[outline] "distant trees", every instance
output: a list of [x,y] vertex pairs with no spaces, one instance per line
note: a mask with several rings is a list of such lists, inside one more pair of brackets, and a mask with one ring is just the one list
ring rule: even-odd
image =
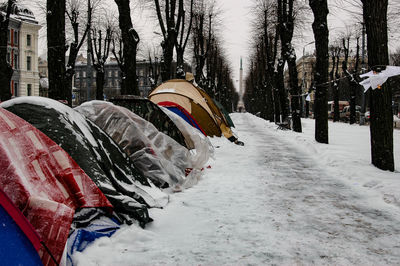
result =
[[111,24],[107,24],[104,30],[100,27],[93,29],[92,32],[93,39],[91,43],[92,47],[90,46],[93,65],[96,71],[96,100],[104,100],[104,87],[105,71],[104,67],[109,55],[110,51],[110,46],[112,39],[112,28]]
[[15,2],[15,0],[8,0],[6,5],[4,3],[0,11],[0,102],[7,100],[11,98],[11,92],[10,87],[11,79],[13,74],[13,70],[11,64],[11,62],[7,62],[7,57],[8,35],[9,20],[12,10],[12,6]]
[[[296,63],[296,55],[292,43],[293,36],[297,21],[296,17],[302,6],[291,0],[280,0],[276,1],[268,0],[255,0],[253,3],[253,10],[257,18],[253,23],[254,36],[253,53],[251,57],[251,62],[250,73],[246,80],[246,91],[245,100],[246,110],[251,110],[255,113],[259,113],[261,117],[276,122],[287,122],[289,112],[288,99],[288,89],[290,93],[291,116],[292,120],[293,130],[297,132],[302,132],[300,116],[301,111],[300,100],[302,96],[298,83],[298,77]],[[287,62],[289,73],[289,87],[285,89],[284,74],[284,69]]]
[[67,65],[66,70],[65,76],[66,85],[65,87],[66,91],[66,95],[68,102],[72,103],[72,81],[74,77],[75,73],[75,65],[77,57],[82,46],[86,40],[87,35],[91,25],[93,12],[93,6],[91,0],[87,0],[88,2],[88,7],[86,20],[83,27],[80,26],[80,22],[82,15],[82,10],[86,9],[82,6],[87,3],[80,0],[68,0],[66,4],[66,14],[70,25],[72,29],[72,34],[71,41],[69,45],[69,52]]

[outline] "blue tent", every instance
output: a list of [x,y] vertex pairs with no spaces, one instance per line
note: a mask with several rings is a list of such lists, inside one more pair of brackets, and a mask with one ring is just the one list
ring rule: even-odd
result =
[[2,243],[0,245],[0,256],[2,265],[43,265],[37,251],[41,246],[39,237],[34,229],[19,210],[11,201],[4,192],[0,188],[0,239]]

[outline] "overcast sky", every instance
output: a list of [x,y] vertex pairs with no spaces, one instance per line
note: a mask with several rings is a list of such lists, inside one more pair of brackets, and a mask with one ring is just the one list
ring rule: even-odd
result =
[[[239,79],[239,70],[240,58],[243,57],[245,75],[247,73],[248,59],[250,52],[250,42],[253,37],[250,25],[251,21],[254,17],[251,13],[252,0],[216,0],[221,10],[221,16],[222,23],[221,27],[223,46],[230,62],[232,70],[234,70],[234,74],[233,78],[235,82]],[[143,54],[147,54],[148,47],[159,47],[160,37],[155,34],[155,32],[160,32],[159,27],[156,23],[154,16],[149,14],[149,11],[137,10],[132,16],[135,25],[141,37],[141,50]],[[346,26],[350,26],[356,22],[356,16],[343,9],[351,9],[351,7],[335,9],[330,4],[330,13],[328,18],[328,22],[330,29],[330,36],[336,36],[338,33],[346,31]],[[313,18],[312,12],[310,10],[307,17],[306,26],[302,31],[297,33],[294,43],[296,50],[297,58],[301,58],[304,45],[313,41],[313,37],[311,25]],[[45,22],[44,14],[38,14],[39,11],[34,7],[33,1],[28,0],[24,0],[25,5],[31,7],[40,21]],[[117,16],[117,9],[114,0],[103,0],[108,11],[113,10]],[[41,32],[41,38],[39,54],[45,54],[45,28]],[[393,37],[389,45],[392,50],[396,48],[397,43]],[[306,52],[312,52],[314,49],[314,44],[305,46]],[[390,0],[393,1],[400,1],[400,0]],[[234,83],[238,86],[238,82]],[[346,0],[345,3],[350,2]]]

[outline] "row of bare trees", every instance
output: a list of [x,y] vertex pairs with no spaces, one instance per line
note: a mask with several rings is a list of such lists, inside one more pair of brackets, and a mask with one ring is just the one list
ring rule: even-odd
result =
[[[245,81],[246,91],[244,98],[246,110],[255,113],[268,120],[283,125],[288,124],[289,109],[294,132],[301,132],[300,112],[301,114],[300,99],[302,93],[299,88],[299,83],[296,62],[296,55],[292,45],[294,30],[299,23],[299,16],[304,8],[311,8],[314,18],[312,25],[315,41],[315,54],[316,58],[313,68],[313,90],[315,90],[314,108],[315,128],[315,140],[321,143],[329,144],[328,129],[328,94],[331,94],[335,102],[334,121],[339,121],[339,86],[345,86],[350,100],[350,123],[356,123],[356,99],[361,90],[359,83],[362,63],[360,59],[360,35],[356,33],[352,64],[349,64],[351,35],[340,37],[336,43],[329,45],[329,31],[327,17],[329,12],[327,0],[309,0],[309,7],[298,5],[302,1],[286,0],[253,0],[253,7],[256,18],[253,23],[254,35],[253,51],[250,60],[249,73]],[[393,141],[392,89],[385,83],[381,88],[369,92],[369,104],[371,115],[370,123],[372,163],[377,167],[384,170],[394,170]],[[367,36],[368,70],[381,71],[389,64],[388,45],[388,0],[378,1],[361,0],[359,4],[362,9],[363,19]],[[286,65],[289,73],[288,89],[284,84],[284,70]]]
[[[303,7],[293,0],[255,0],[253,9],[258,19],[253,23],[254,35],[253,54],[250,60],[250,70],[249,75],[245,81],[246,85],[246,93],[244,99],[246,107],[249,111],[259,112],[261,117],[278,123],[287,124],[289,113],[289,105],[290,103],[291,117],[293,130],[300,133],[302,130],[300,115],[301,110],[300,99],[301,94],[298,79],[296,63],[296,56],[294,48],[292,44],[295,27],[295,22]],[[290,88],[289,95],[290,101],[288,101],[288,92],[285,88],[284,83],[284,69],[286,62],[289,70],[289,80]]]

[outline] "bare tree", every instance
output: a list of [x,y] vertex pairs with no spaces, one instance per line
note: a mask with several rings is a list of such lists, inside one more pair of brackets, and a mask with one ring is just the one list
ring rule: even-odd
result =
[[91,51],[93,65],[96,71],[96,100],[104,100],[104,85],[105,73],[104,66],[108,58],[110,50],[110,45],[112,38],[112,28],[111,24],[106,25],[105,35],[103,39],[103,32],[101,28],[92,30],[92,34],[93,38],[91,44],[92,44]]
[[12,10],[12,6],[15,4],[15,0],[8,0],[6,5],[5,2],[0,9],[0,102],[7,100],[11,98],[11,92],[10,87],[11,79],[13,74],[13,70],[10,63],[12,62],[7,62],[7,53],[8,39],[9,21]]
[[[392,100],[392,92],[390,87],[385,83],[379,88],[371,91],[370,98],[370,109],[371,115],[370,122],[371,144],[371,150],[372,164],[383,170],[387,170],[394,171],[393,142],[393,117],[391,108]],[[389,64],[388,45],[387,12],[388,4],[388,0],[373,1],[369,0],[361,0],[363,7],[363,15],[366,27],[368,48],[368,66],[375,71],[379,71]]]
[[177,37],[175,41],[175,45],[177,57],[177,73],[185,73],[183,72],[184,66],[184,55],[186,47],[188,42],[192,27],[193,17],[193,8],[194,0],[190,0],[190,8],[189,19],[187,22],[186,17],[187,19],[186,14],[187,13],[184,7],[184,2],[182,1],[183,0],[179,1],[179,13],[182,13],[182,18],[181,16],[180,22],[178,19],[178,32],[181,33]]
[[[71,27],[73,35],[69,47],[69,53],[66,71],[66,89],[72,89],[72,80],[75,73],[75,63],[79,52],[86,39],[86,37],[90,28],[92,17],[94,2],[92,6],[91,0],[88,0],[88,6],[87,17],[86,22],[82,30],[80,24],[81,10],[84,9],[82,6],[84,2],[80,0],[68,0],[67,3],[66,13]],[[95,1],[96,3],[99,1]]]
[[117,4],[119,12],[119,25],[121,32],[120,41],[121,39],[120,46],[121,49],[119,53],[121,57],[118,63],[120,66],[122,78],[121,87],[121,94],[126,95],[124,94],[140,95],[138,87],[137,77],[136,72],[136,62],[137,48],[140,40],[139,36],[137,32],[133,27],[131,17],[130,0],[115,0],[116,5]]
[[279,30],[281,42],[281,56],[284,64],[286,62],[288,63],[290,86],[292,117],[293,126],[293,130],[297,132],[302,132],[301,120],[300,115],[300,101],[301,93],[299,89],[298,80],[298,75],[296,63],[296,56],[294,48],[292,47],[292,43],[294,28],[295,19],[294,8],[294,0],[278,0],[278,14]]
[[332,67],[330,73],[330,87],[332,92],[334,105],[333,121],[335,122],[340,120],[339,105],[339,85],[338,87],[339,79],[339,63],[340,59],[341,49],[339,46],[331,46],[330,48],[332,63]]
[[329,65],[329,56],[328,52],[329,38],[329,33],[327,21],[327,16],[329,12],[327,2],[327,0],[310,0],[309,3],[314,15],[314,21],[312,25],[315,39],[316,53],[317,56],[316,61],[316,70],[314,78],[316,90],[315,99],[315,138],[317,142],[328,144],[329,140],[328,135],[328,118],[327,95],[327,88]]
[[[163,40],[161,44],[163,51],[163,64],[161,76],[163,81],[172,78],[172,69],[173,53],[175,46],[177,49],[178,59],[182,61],[184,52],[190,32],[192,20],[192,14],[190,15],[190,22],[185,36],[185,15],[184,0],[165,0],[160,4],[160,0],[154,0],[158,20],[161,31],[162,32]],[[193,2],[193,0],[190,0],[191,12],[192,13]],[[161,12],[163,8],[165,12]]]

